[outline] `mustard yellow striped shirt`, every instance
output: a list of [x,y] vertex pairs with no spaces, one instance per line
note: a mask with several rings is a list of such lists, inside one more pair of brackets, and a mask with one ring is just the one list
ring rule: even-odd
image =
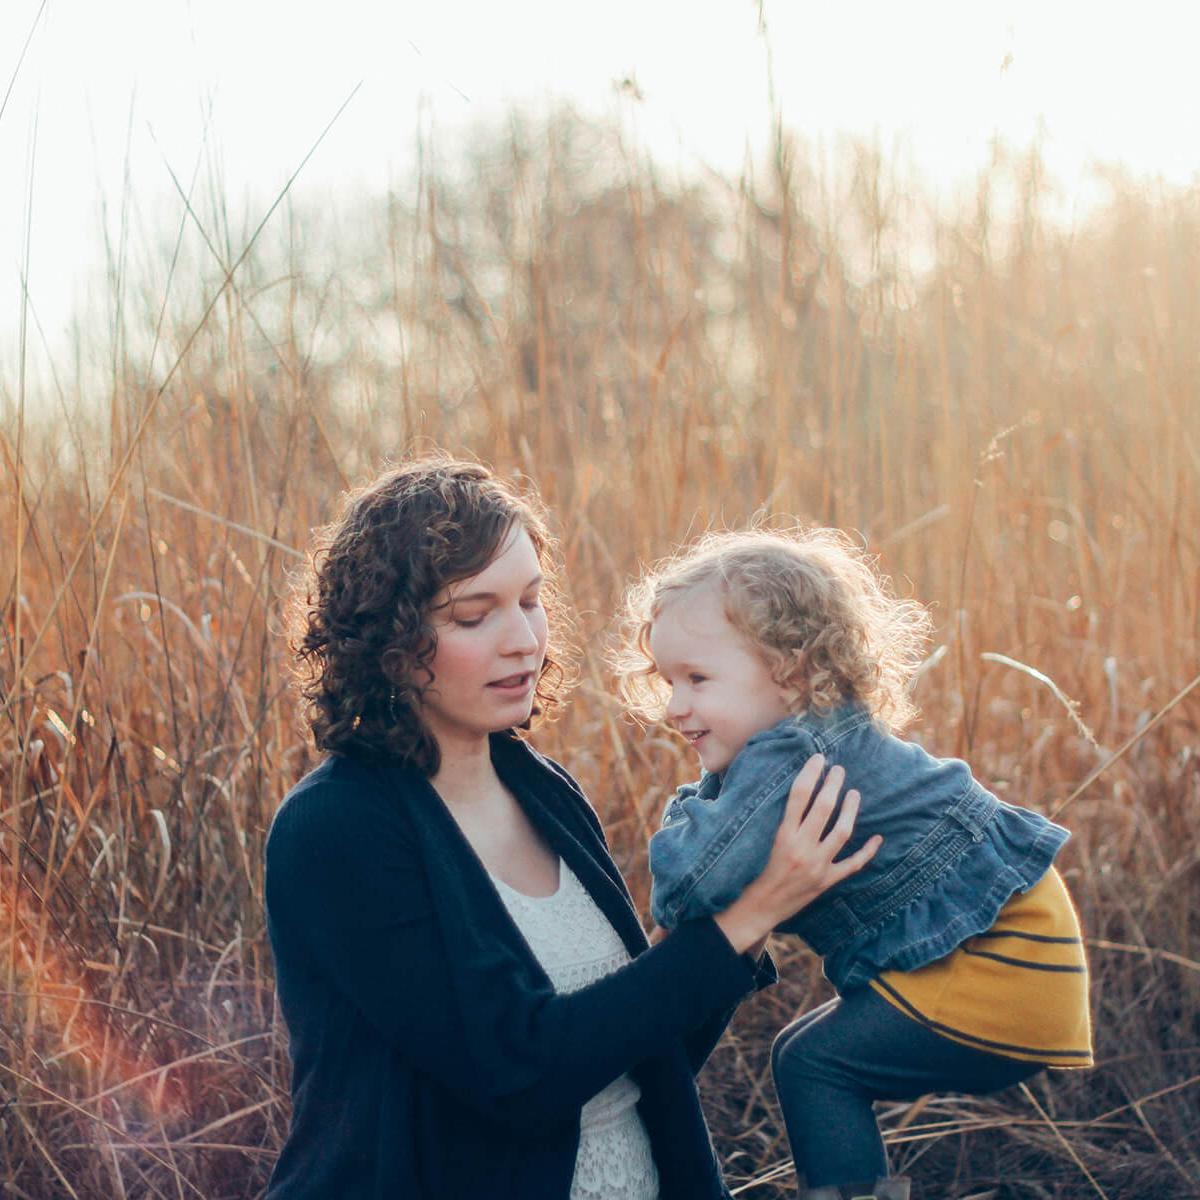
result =
[[905,1013],[941,1035],[995,1054],[1058,1068],[1079,1068],[1093,1065],[1087,967],[1078,918],[1061,876],[1052,868],[1030,891],[1015,894],[1001,911],[993,928],[964,942],[946,957],[912,972],[885,972],[870,985]]

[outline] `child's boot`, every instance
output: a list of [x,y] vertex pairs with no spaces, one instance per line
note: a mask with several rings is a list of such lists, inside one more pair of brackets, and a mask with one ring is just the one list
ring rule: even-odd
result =
[[814,1189],[801,1188],[798,1200],[910,1200],[910,1181],[905,1177],[891,1177],[870,1183],[843,1185],[829,1185]]

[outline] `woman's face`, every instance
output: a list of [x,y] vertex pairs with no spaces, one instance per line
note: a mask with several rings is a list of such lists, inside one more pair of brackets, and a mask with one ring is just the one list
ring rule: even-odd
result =
[[434,601],[430,618],[437,634],[437,649],[429,667],[433,678],[423,700],[422,715],[438,743],[443,759],[459,751],[475,750],[487,734],[521,724],[529,718],[546,651],[547,617],[540,598],[542,575],[537,553],[525,529],[518,524],[511,529],[488,564],[477,574],[451,583]]

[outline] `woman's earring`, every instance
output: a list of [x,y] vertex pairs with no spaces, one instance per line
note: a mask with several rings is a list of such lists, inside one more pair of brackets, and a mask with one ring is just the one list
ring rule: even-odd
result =
[[388,708],[392,724],[398,723],[398,716],[396,708],[397,690],[395,686],[392,686],[389,693]]

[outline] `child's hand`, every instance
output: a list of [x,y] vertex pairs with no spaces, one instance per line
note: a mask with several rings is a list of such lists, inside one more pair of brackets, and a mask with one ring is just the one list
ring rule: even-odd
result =
[[649,941],[650,945],[655,945],[664,940],[670,931],[656,924],[649,935]]

